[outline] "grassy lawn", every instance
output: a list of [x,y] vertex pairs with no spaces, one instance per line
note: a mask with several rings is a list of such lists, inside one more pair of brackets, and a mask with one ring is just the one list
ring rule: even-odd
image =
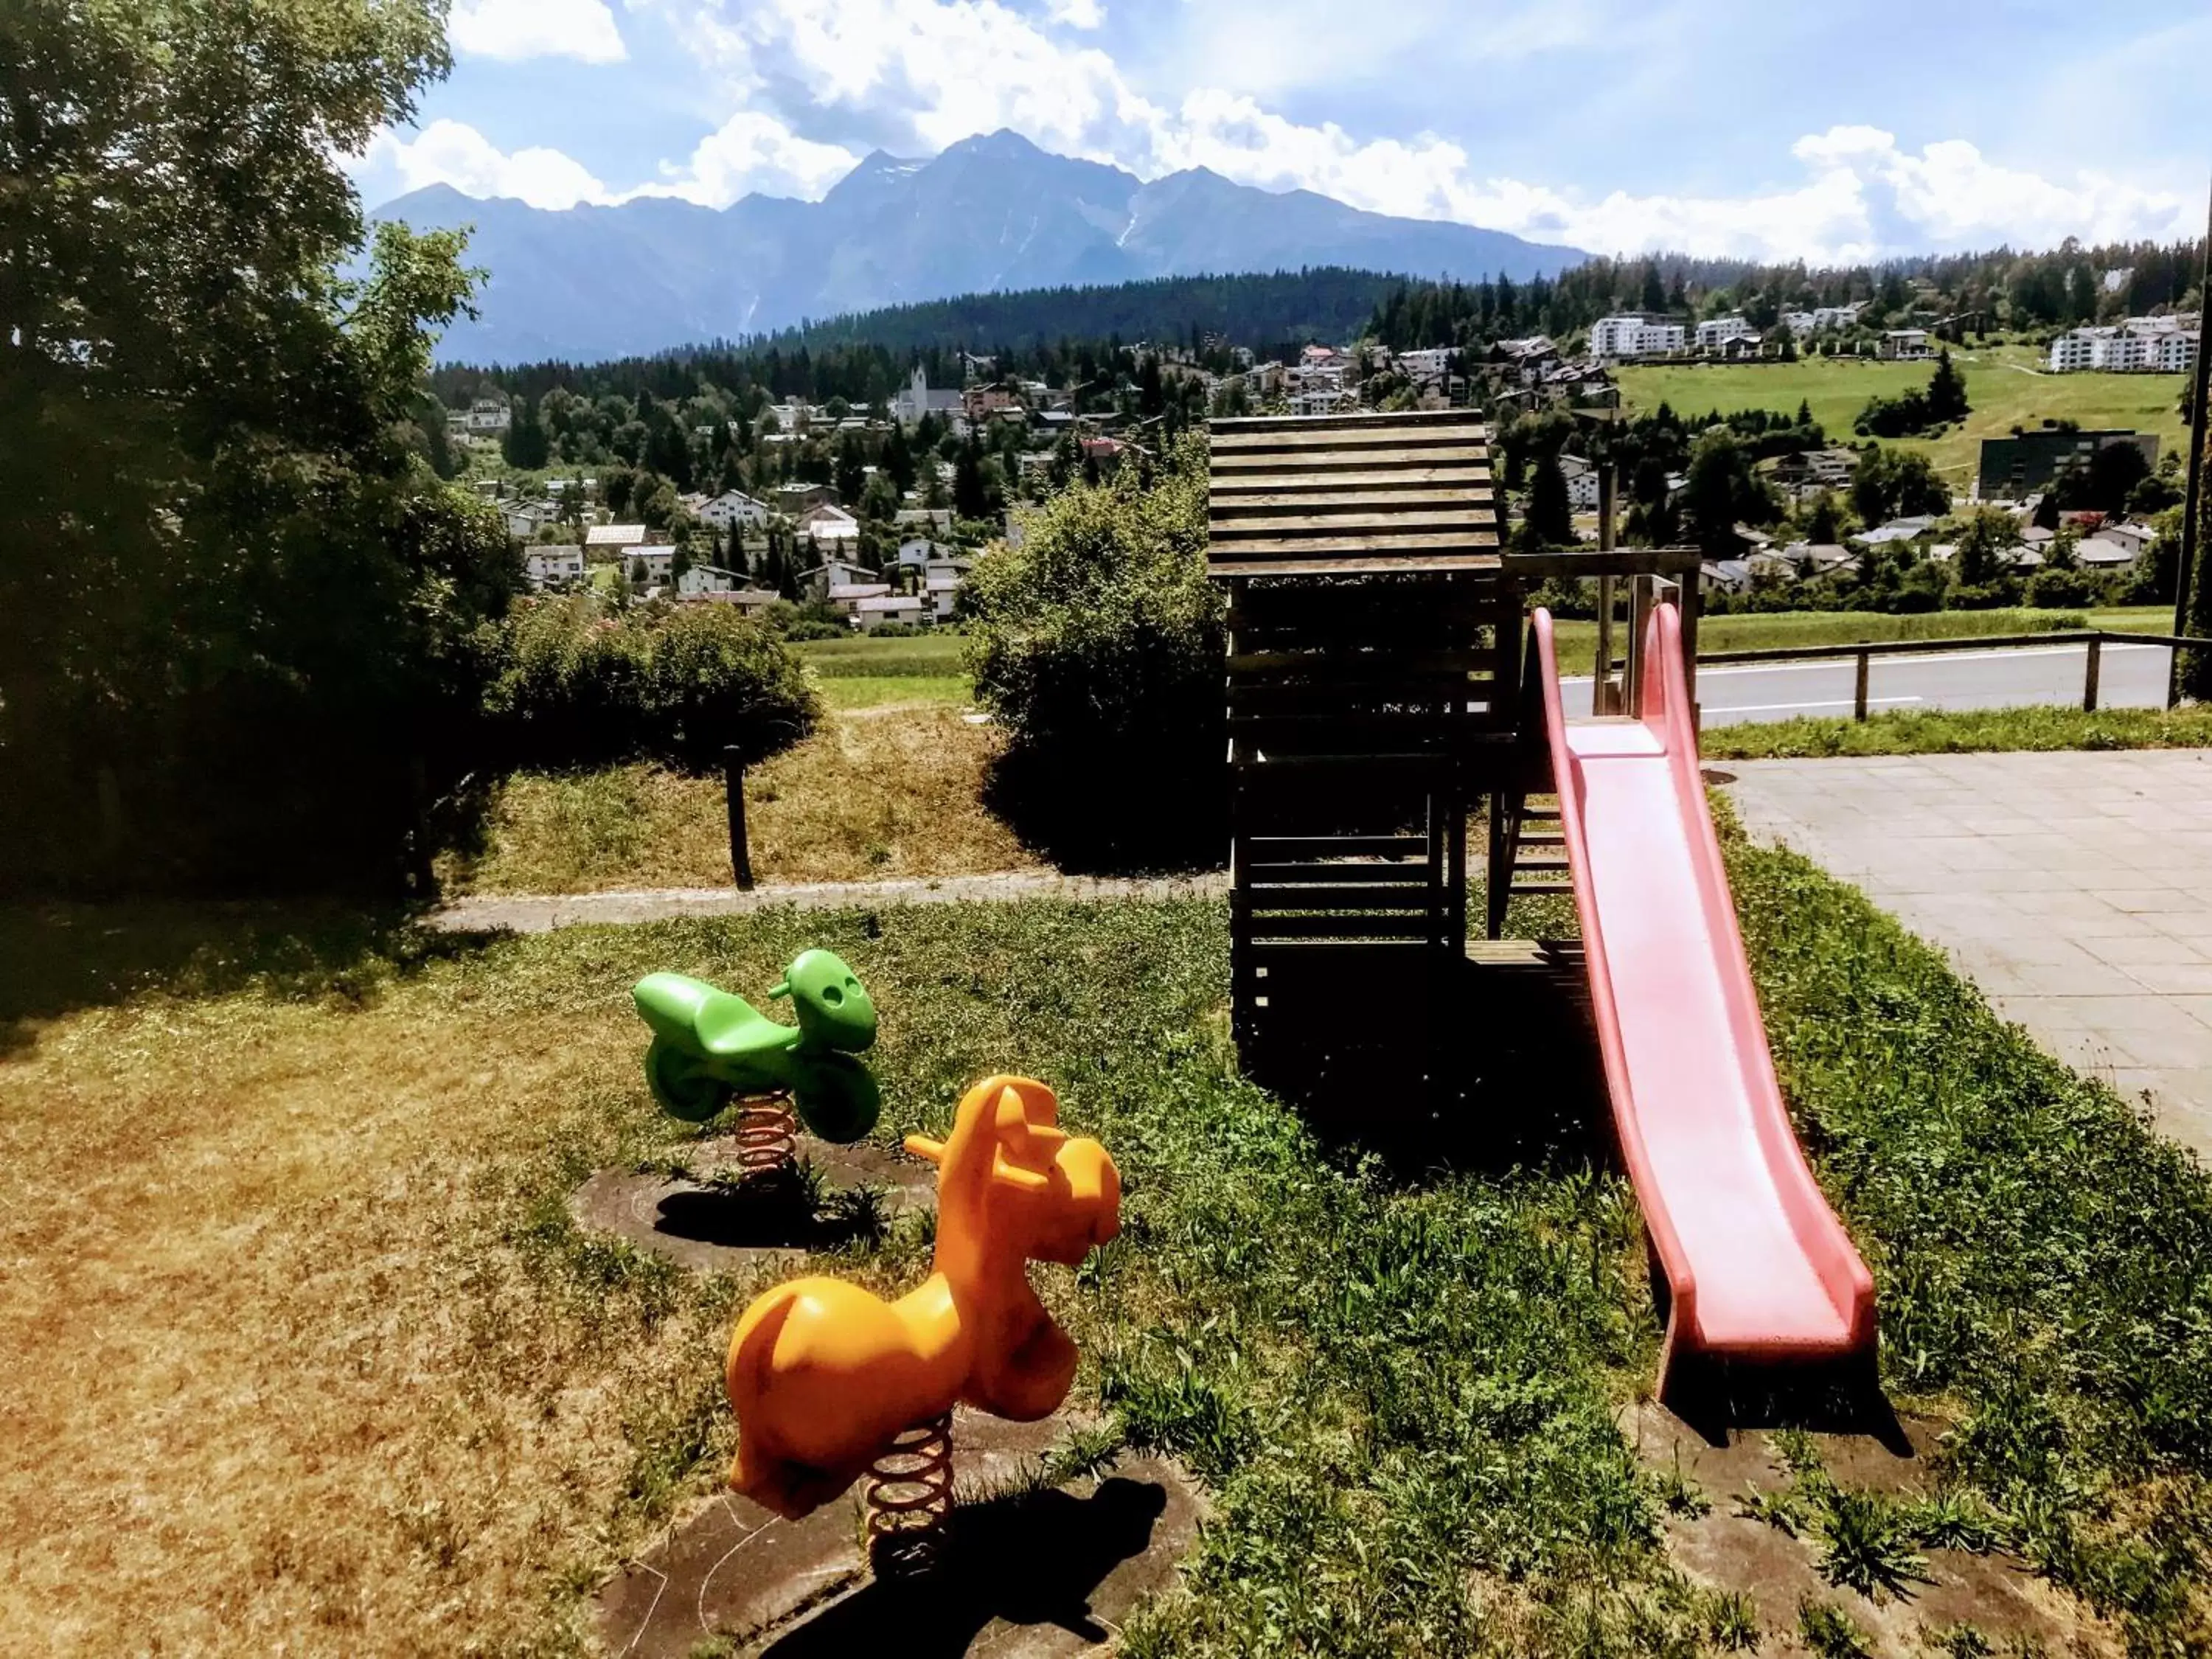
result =
[[[2039,371],[2042,356],[2027,346],[1954,349],[1954,360],[1966,377],[1972,411],[1966,421],[1934,441],[1904,440],[1904,447],[1924,450],[1958,486],[1972,482],[1982,437],[2006,435],[2015,424],[2033,428],[2046,419],[2072,418],[2085,428],[2118,427],[2157,433],[2165,449],[2185,444],[2175,402],[2184,381],[2180,375],[2086,373],[2053,376]],[[1804,402],[1834,441],[1853,441],[1852,422],[1869,398],[1925,386],[1931,367],[1925,363],[1885,363],[1844,360],[1803,360],[1793,364],[1626,368],[1619,375],[1627,404],[1646,413],[1664,401],[1686,416],[1761,408],[1792,414]]]
[[915,702],[965,705],[973,696],[962,665],[963,637],[947,634],[882,639],[860,636],[842,640],[801,642],[795,647],[813,672],[825,702],[833,708],[855,708]]
[[1984,711],[1900,710],[1874,714],[1863,723],[1843,718],[1802,717],[1776,723],[1727,725],[1701,734],[1700,752],[1709,761],[1994,751],[2212,747],[2212,708],[2185,706],[2170,712],[2140,708],[2106,708],[2087,714],[2078,708],[2035,708]]
[[[720,1355],[734,1311],[769,1278],[696,1279],[574,1229],[563,1200],[584,1172],[665,1153],[681,1136],[646,1100],[626,986],[657,968],[761,988],[806,943],[846,953],[884,1008],[884,1135],[943,1127],[958,1088],[992,1068],[1022,1067],[1060,1090],[1069,1126],[1104,1137],[1126,1176],[1124,1238],[1081,1275],[1043,1281],[1085,1352],[1077,1389],[1128,1443],[1175,1453],[1210,1487],[1215,1509],[1179,1593],[1142,1610],[1121,1634],[1129,1654],[1688,1655],[1741,1628],[1743,1603],[1694,1583],[1666,1555],[1662,1516],[1701,1497],[1638,1467],[1615,1414],[1651,1382],[1656,1346],[1633,1197],[1575,1153],[1408,1179],[1317,1147],[1294,1114],[1238,1077],[1225,1039],[1226,910],[1188,904],[951,906],[677,923],[461,943],[255,912],[13,915],[0,927],[0,1215],[8,1262],[0,1310],[17,1338],[0,1461],[0,1522],[15,1551],[0,1605],[7,1650],[584,1651],[591,1587],[721,1479],[732,1445]],[[2212,1526],[2212,1182],[2148,1133],[2118,1100],[2045,1058],[1865,902],[1786,854],[1737,846],[1734,874],[1786,1087],[1881,1283],[1891,1391],[1954,1423],[1938,1457],[1950,1508],[2130,1626],[2139,1652],[2181,1653],[2211,1638],[2197,1566]],[[889,1288],[921,1270],[921,1236],[903,1229],[836,1269]]]
[[[994,732],[965,723],[956,708],[899,697],[902,706],[864,708],[831,714],[814,737],[750,772],[747,781],[748,834],[756,878],[768,884],[939,875],[1032,867],[1036,861],[980,800],[988,767],[998,747]],[[441,870],[448,893],[570,892],[665,886],[725,886],[731,879],[726,797],[720,776],[694,777],[641,763],[574,775],[532,774],[509,779],[495,799],[483,852],[473,857],[449,856]],[[903,678],[878,678],[830,684],[904,687]]]

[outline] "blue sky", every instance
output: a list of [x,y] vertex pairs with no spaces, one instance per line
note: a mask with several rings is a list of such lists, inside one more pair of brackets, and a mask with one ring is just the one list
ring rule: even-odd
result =
[[1266,189],[1310,187],[1373,210],[1477,223],[1605,252],[1662,247],[1820,261],[1960,248],[2201,234],[2212,147],[2212,11],[2200,0],[2085,5],[2047,0],[453,0],[454,74],[426,98],[415,126],[382,135],[356,168],[371,204],[433,181],[553,208],[661,192],[720,207],[752,191],[817,198],[871,148],[925,156],[965,136],[1010,125],[1051,150],[1111,161],[1147,179],[1197,164]]

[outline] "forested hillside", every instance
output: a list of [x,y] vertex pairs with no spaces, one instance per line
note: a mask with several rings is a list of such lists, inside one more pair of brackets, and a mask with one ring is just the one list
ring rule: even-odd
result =
[[556,386],[634,398],[641,390],[664,398],[688,396],[702,380],[731,387],[760,385],[777,397],[842,398],[862,406],[887,398],[905,383],[918,362],[935,386],[959,386],[965,377],[962,352],[992,356],[1001,372],[1078,363],[1086,346],[1109,360],[1120,344],[1244,345],[1266,356],[1313,340],[1340,341],[1358,333],[1404,278],[1338,266],[1291,272],[1167,278],[1121,284],[973,295],[833,318],[763,337],[592,364],[549,362],[489,369],[449,362],[436,369],[433,387],[447,405],[460,404],[486,380],[535,398]]
[[2116,245],[2086,247],[2071,240],[2055,251],[1927,257],[1836,269],[1664,255],[1640,259],[1592,259],[1548,281],[1407,282],[1395,285],[1367,323],[1367,332],[1393,349],[1484,344],[1499,338],[1539,333],[1564,337],[1611,313],[1632,311],[1703,318],[1741,310],[1755,328],[1771,329],[1785,310],[1866,303],[1861,324],[1872,328],[1911,319],[1959,339],[1972,332],[2051,329],[2195,304],[2203,243]]

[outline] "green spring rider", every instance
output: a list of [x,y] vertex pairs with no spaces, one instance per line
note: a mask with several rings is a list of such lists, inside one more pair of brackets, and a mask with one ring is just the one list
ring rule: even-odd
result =
[[686,1121],[704,1122],[741,1098],[751,1116],[778,1112],[787,1099],[807,1129],[826,1142],[848,1143],[866,1136],[877,1122],[881,1098],[876,1079],[857,1056],[874,1042],[878,1019],[872,1002],[848,964],[829,951],[811,948],[796,957],[769,996],[790,999],[799,1023],[793,1027],[769,1018],[742,999],[689,975],[656,972],[634,988],[635,1006],[653,1036],[643,1062],[651,1092],[665,1112]]

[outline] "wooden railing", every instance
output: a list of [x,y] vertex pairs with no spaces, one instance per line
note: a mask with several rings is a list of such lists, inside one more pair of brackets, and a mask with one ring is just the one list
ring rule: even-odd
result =
[[[2100,629],[2055,629],[2037,633],[1770,648],[1703,653],[1695,659],[1702,666],[1855,659],[1854,720],[1867,719],[1871,659],[1879,656],[1896,656],[2083,644],[2087,647],[2081,707],[2086,713],[2098,708],[2103,646],[2107,642],[2188,648],[2212,648],[2212,639]],[[2166,707],[2172,707],[2172,677]]]

